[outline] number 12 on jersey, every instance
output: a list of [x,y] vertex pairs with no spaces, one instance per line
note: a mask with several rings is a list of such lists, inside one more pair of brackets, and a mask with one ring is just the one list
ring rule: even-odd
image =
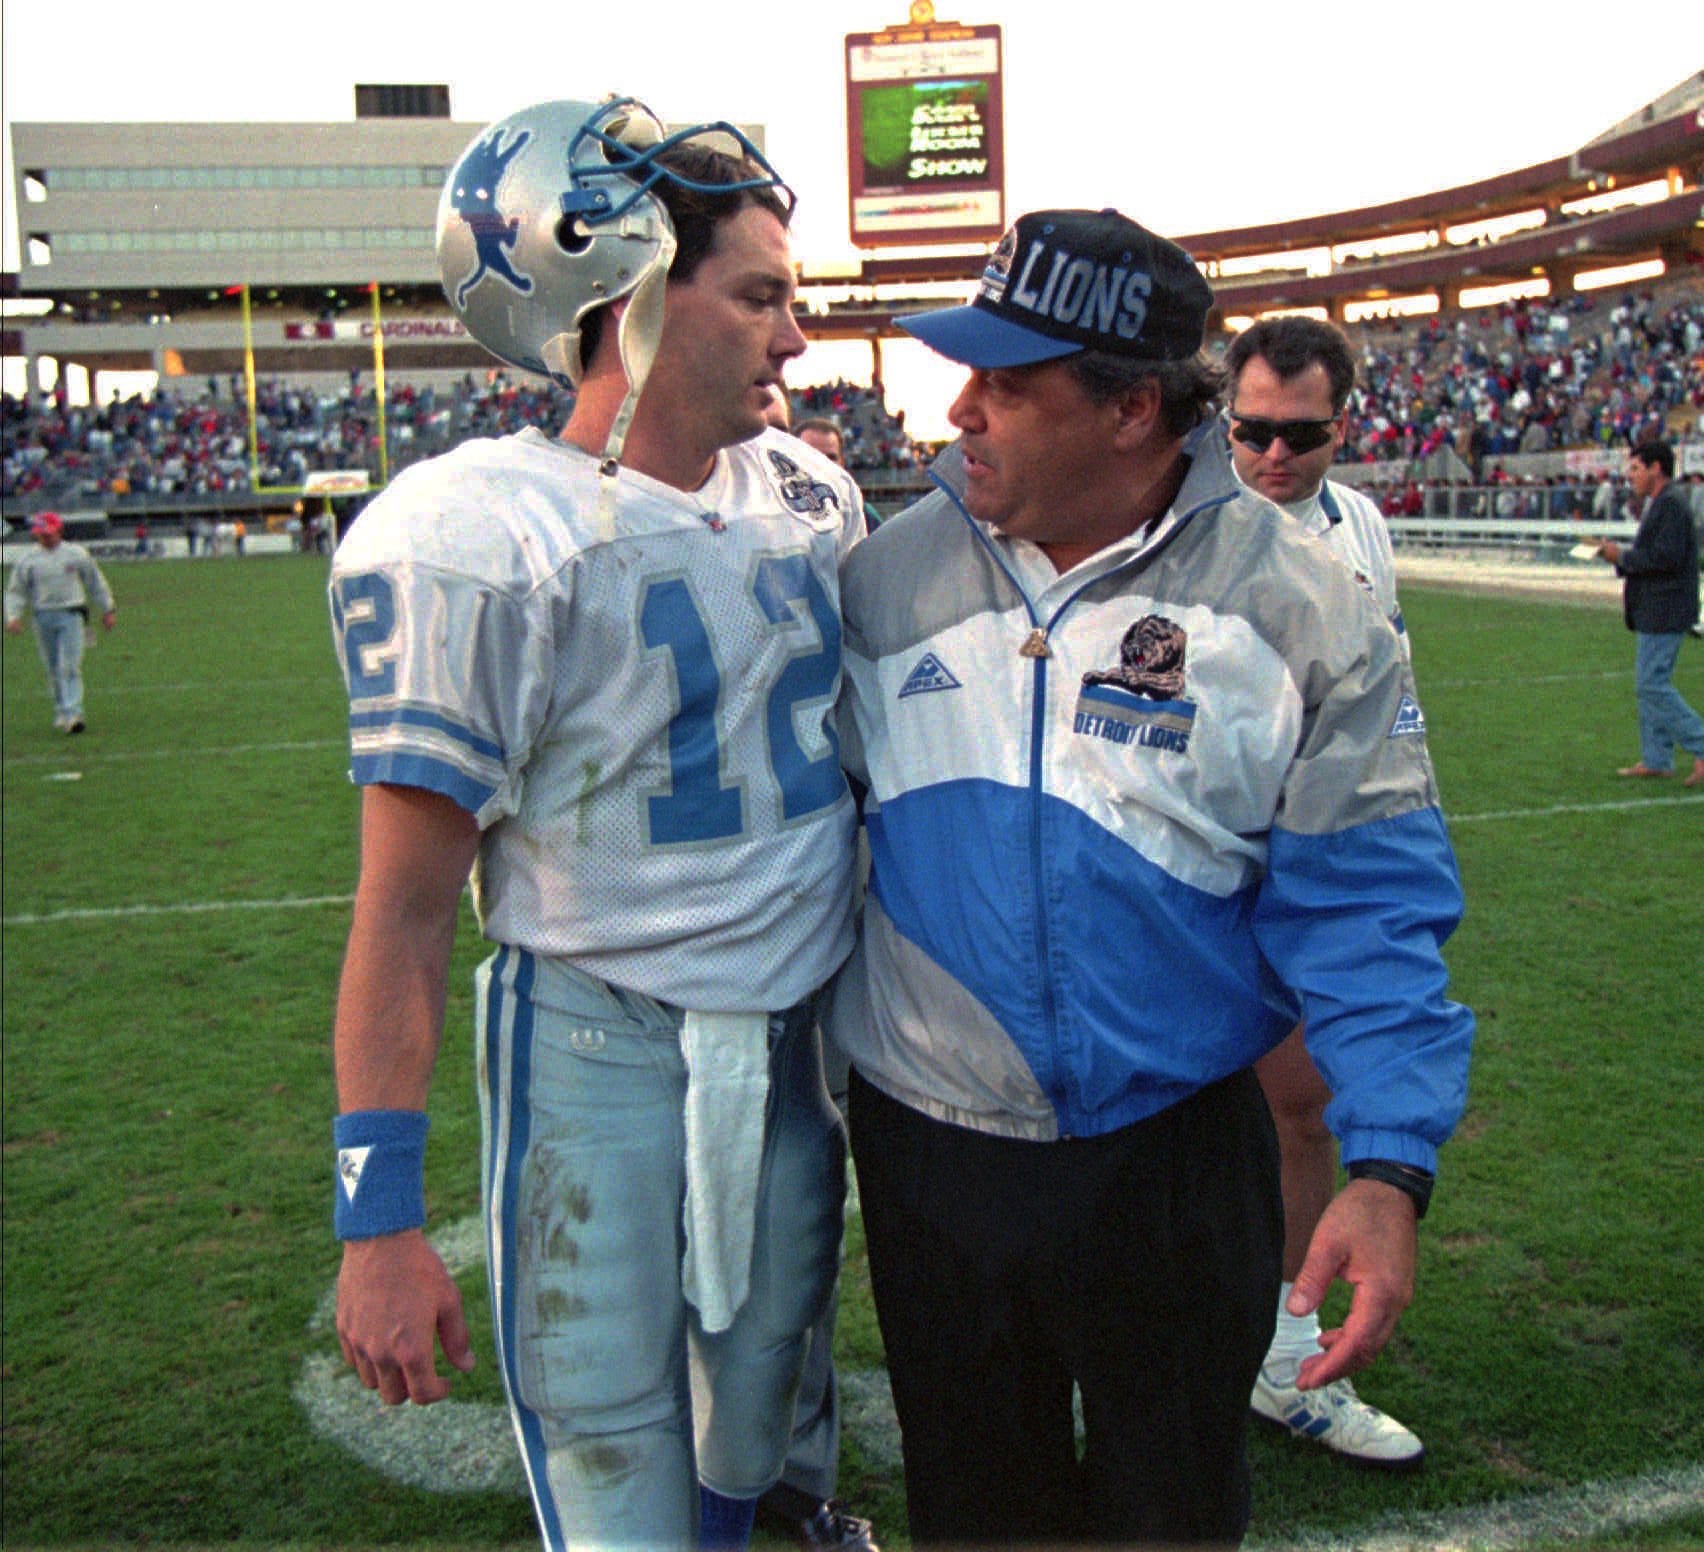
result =
[[[640,630],[646,647],[668,654],[678,693],[678,707],[667,728],[671,790],[646,797],[649,839],[653,845],[705,843],[735,837],[744,830],[744,781],[724,781],[724,747],[718,721],[723,695],[722,677],[705,620],[685,579],[675,576],[646,584],[640,604]],[[845,792],[831,711],[840,660],[841,631],[836,609],[804,553],[763,557],[753,572],[751,590],[754,603],[773,630],[797,626],[794,604],[803,604],[818,633],[819,646],[796,653],[775,678],[765,704],[765,738],[771,773],[780,791],[782,818],[790,821],[834,805]],[[800,743],[794,718],[798,705],[823,701],[821,726],[826,752],[813,758]]]

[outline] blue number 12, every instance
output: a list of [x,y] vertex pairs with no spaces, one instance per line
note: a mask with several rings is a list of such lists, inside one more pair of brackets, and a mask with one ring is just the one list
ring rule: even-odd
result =
[[[647,647],[669,652],[678,691],[678,707],[668,727],[671,791],[646,797],[650,841],[660,845],[713,841],[735,836],[744,829],[744,783],[723,783],[723,755],[716,723],[723,688],[709,634],[692,593],[682,578],[669,578],[646,585],[640,607],[640,633]],[[826,706],[821,724],[827,752],[812,759],[800,743],[793,714],[800,702],[829,699],[839,670],[841,635],[837,612],[804,554],[763,557],[752,576],[752,594],[765,619],[777,630],[796,624],[795,603],[802,603],[815,624],[821,643],[817,650],[796,654],[775,679],[766,702],[765,721],[771,768],[780,791],[783,817],[789,821],[833,805],[845,790],[840,772],[838,741]]]

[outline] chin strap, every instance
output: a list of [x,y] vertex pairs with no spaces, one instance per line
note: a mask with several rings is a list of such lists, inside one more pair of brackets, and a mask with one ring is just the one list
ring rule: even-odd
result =
[[[608,433],[599,463],[599,497],[596,518],[598,534],[606,543],[616,536],[616,498],[622,452],[640,397],[655,360],[664,321],[664,306],[668,276],[677,245],[671,230],[659,233],[656,251],[639,284],[629,293],[619,321],[617,343],[627,390]],[[573,329],[551,338],[541,351],[546,366],[578,387],[584,375],[579,320]],[[622,217],[623,236],[648,236],[636,222],[630,233],[626,216]]]

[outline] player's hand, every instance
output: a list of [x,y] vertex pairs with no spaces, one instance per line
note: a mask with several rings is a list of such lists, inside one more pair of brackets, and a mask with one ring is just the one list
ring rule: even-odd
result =
[[1318,1307],[1334,1279],[1341,1278],[1353,1287],[1350,1309],[1342,1326],[1321,1333],[1323,1352],[1302,1363],[1297,1382],[1303,1390],[1323,1385],[1367,1367],[1384,1347],[1413,1294],[1417,1248],[1416,1215],[1412,1198],[1397,1188],[1375,1180],[1353,1180],[1332,1200],[1316,1229],[1287,1304],[1290,1314],[1305,1315]]
[[418,1229],[402,1233],[346,1242],[338,1284],[337,1330],[343,1353],[366,1387],[375,1390],[388,1405],[410,1400],[422,1405],[445,1398],[451,1386],[436,1370],[434,1337],[451,1365],[463,1373],[475,1367],[459,1291],[439,1257]]
[[116,626],[116,611],[110,609],[101,616],[103,626],[107,631],[111,631]]

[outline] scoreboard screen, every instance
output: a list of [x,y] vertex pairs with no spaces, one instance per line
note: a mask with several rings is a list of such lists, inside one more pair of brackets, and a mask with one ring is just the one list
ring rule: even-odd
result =
[[1000,28],[933,24],[846,37],[850,221],[851,241],[865,247],[992,240],[1005,230],[1004,210]]

